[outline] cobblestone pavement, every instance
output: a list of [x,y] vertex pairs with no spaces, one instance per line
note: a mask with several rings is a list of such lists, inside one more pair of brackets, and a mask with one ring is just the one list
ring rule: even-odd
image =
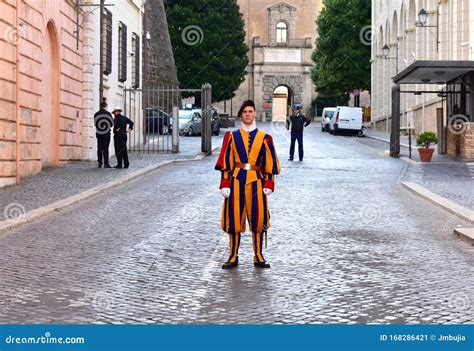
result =
[[219,174],[212,169],[217,155],[198,162],[166,166],[148,175],[0,236],[0,296],[0,323],[473,323],[474,305],[472,294],[474,286],[474,248],[456,238],[452,232],[453,227],[465,222],[406,191],[399,182],[407,177],[407,162],[387,158],[384,151],[351,139],[322,134],[314,124],[305,133],[306,156],[303,162],[287,162],[288,136],[280,124],[265,125],[273,135],[282,164],[282,173],[277,179],[276,192],[269,198],[272,222],[265,254],[272,266],[268,271],[253,268],[251,246],[248,232],[242,239],[239,268],[225,272],[219,267],[227,255],[227,236],[219,230],[221,198],[218,188]]
[[[98,185],[112,181],[135,171],[166,160],[183,159],[193,158],[201,152],[201,139],[197,137],[181,137],[180,142],[180,153],[130,153],[130,169],[98,169],[96,161],[87,161],[71,162],[60,167],[47,168],[39,174],[23,178],[20,185],[0,189],[0,221],[7,219],[5,215],[9,208],[28,211],[41,207],[92,188]],[[221,136],[212,138],[213,147],[218,146],[222,143],[223,129]],[[116,164],[115,156],[109,161],[112,166]]]

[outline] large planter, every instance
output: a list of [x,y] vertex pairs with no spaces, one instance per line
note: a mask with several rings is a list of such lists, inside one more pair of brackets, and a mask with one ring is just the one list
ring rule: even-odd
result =
[[418,151],[420,156],[420,160],[423,162],[431,162],[434,149],[430,148],[426,148],[422,147],[423,148],[418,148]]

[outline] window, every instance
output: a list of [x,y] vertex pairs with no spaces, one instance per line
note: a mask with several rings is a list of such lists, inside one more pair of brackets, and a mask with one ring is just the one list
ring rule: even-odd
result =
[[102,38],[104,38],[104,42],[102,56],[103,62],[104,64],[103,73],[107,75],[112,72],[112,13],[108,9],[104,8],[103,17],[104,15],[104,33],[102,33]]
[[284,22],[279,22],[277,25],[277,32],[276,41],[279,43],[283,43],[287,42],[288,27],[286,23]]
[[119,32],[118,39],[118,62],[119,66],[118,73],[118,80],[123,83],[127,80],[127,26],[123,23],[119,21],[119,25],[118,32]]
[[132,80],[132,87],[137,89],[140,85],[140,38],[136,33],[132,33],[132,54],[133,52],[131,68]]

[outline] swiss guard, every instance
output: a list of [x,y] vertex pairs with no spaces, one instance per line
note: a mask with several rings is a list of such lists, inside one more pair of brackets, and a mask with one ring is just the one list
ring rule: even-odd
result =
[[238,115],[241,119],[241,128],[225,134],[221,151],[215,169],[221,171],[220,191],[225,199],[222,211],[221,228],[229,234],[230,244],[230,254],[228,260],[223,264],[222,269],[231,269],[238,266],[238,256],[241,234],[246,231],[246,219],[252,234],[254,254],[254,266],[261,268],[270,268],[270,264],[266,262],[262,253],[262,246],[264,235],[266,240],[267,231],[270,227],[270,216],[267,203],[267,197],[273,193],[275,176],[280,173],[280,165],[271,136],[262,130],[257,129],[255,120],[256,114],[255,103],[251,100],[247,100],[241,106]]

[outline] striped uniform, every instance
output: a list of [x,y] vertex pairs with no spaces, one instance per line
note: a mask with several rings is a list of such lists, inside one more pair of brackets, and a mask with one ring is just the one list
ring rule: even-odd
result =
[[[261,252],[263,233],[270,229],[270,216],[267,204],[267,199],[263,192],[263,188],[274,190],[274,178],[280,171],[280,166],[273,142],[273,137],[258,129],[248,132],[240,129],[225,134],[221,151],[215,169],[221,171],[221,181],[220,188],[230,188],[230,197],[224,200],[221,224],[221,228],[230,235],[231,256],[229,262],[236,258],[240,241],[240,233],[246,232],[246,220],[248,220],[249,226],[253,234],[256,259],[264,262]],[[247,170],[235,166],[239,164],[249,163],[255,166],[259,166],[261,170]]]

